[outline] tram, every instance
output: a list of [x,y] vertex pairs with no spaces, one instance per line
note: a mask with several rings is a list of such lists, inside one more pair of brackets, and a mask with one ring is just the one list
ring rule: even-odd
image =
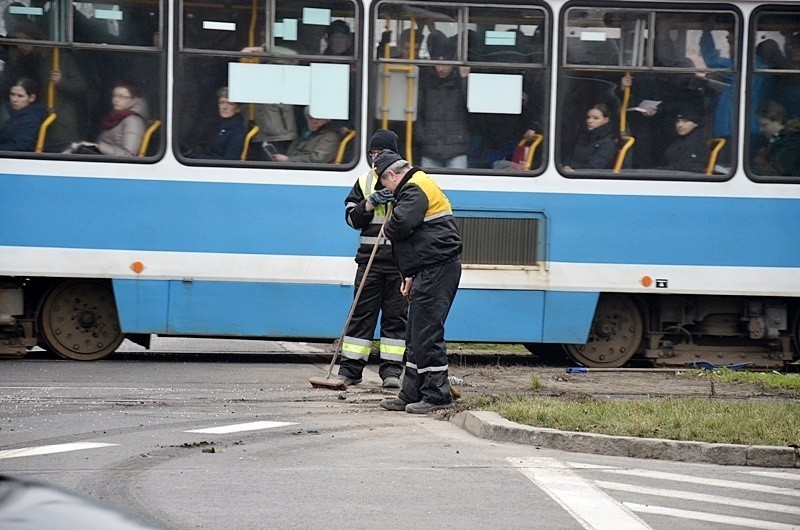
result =
[[[0,1],[3,103],[27,53],[36,58],[48,117],[40,126],[34,151],[0,151],[0,356],[22,356],[37,344],[71,360],[96,360],[110,355],[126,337],[146,345],[149,335],[331,340],[338,337],[352,299],[358,234],[343,222],[343,202],[349,188],[367,170],[366,143],[376,128],[391,128],[401,137],[404,157],[416,165],[424,159],[424,86],[439,66],[450,66],[463,94],[467,138],[447,138],[461,144],[462,167],[425,167],[450,197],[464,240],[464,275],[445,330],[449,341],[561,345],[574,361],[590,367],[620,367],[634,358],[677,367],[695,361],[777,368],[799,356],[800,331],[800,168],[796,162],[769,163],[778,133],[769,134],[762,109],[769,100],[784,109],[783,135],[794,132],[791,117],[800,116],[800,5],[791,1],[677,1],[227,0]],[[59,124],[77,132],[73,143],[97,138],[110,107],[109,95],[119,79],[135,85],[150,109],[139,148],[123,155],[73,152],[55,144]],[[307,116],[324,121],[338,136],[337,152],[323,160],[276,159],[267,148],[273,123],[258,120],[267,109],[290,108],[299,139],[306,135]],[[202,123],[216,117],[221,87],[243,115],[246,134],[235,157],[195,156]],[[614,157],[604,167],[577,167],[570,161],[587,111],[596,104],[605,105],[614,134]],[[676,138],[676,123],[687,101],[705,147],[694,168],[675,168],[662,158]],[[70,93],[63,81],[72,76],[84,89]]]

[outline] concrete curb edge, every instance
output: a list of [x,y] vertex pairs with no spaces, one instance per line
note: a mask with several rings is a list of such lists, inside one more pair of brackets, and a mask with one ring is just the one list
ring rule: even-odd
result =
[[496,441],[517,443],[572,452],[641,458],[670,460],[686,462],[744,466],[800,468],[800,449],[791,447],[754,446],[618,436],[577,432],[560,431],[555,429],[533,427],[512,422],[494,412],[486,411],[462,411],[450,416],[449,421],[477,437]]

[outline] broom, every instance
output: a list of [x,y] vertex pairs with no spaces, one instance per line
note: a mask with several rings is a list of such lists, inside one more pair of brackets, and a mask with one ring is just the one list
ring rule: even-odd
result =
[[351,320],[359,299],[364,287],[375,256],[379,247],[385,238],[384,231],[386,223],[392,211],[392,205],[390,202],[387,207],[387,212],[381,225],[379,233],[370,255],[362,278],[353,300],[342,331],[333,354],[326,376],[324,378],[316,376],[309,379],[310,384],[315,388],[322,388],[334,390],[347,390],[347,384],[343,381],[339,379],[331,379],[332,371],[340,353],[345,334]]

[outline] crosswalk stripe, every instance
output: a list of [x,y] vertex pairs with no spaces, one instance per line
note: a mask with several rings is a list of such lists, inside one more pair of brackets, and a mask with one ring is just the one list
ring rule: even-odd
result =
[[113,446],[118,444],[107,443],[85,442],[72,443],[49,445],[36,447],[32,447],[0,451],[0,459],[4,459],[31,456],[35,456],[98,448]]
[[800,497],[800,490],[766,485],[755,484],[747,482],[708,478],[704,477],[696,477],[674,473],[637,469],[621,469],[610,467],[578,463],[569,463],[570,467],[577,469],[596,469],[608,473],[654,479],[706,485],[734,489],[740,489],[754,492],[758,492],[796,497]]
[[508,458],[506,459],[549,496],[558,503],[586,529],[613,530],[624,528],[628,530],[651,528],[628,509],[594,486],[589,482],[574,474],[564,463],[548,458]]
[[800,507],[782,504],[763,502],[694,492],[675,490],[669,490],[605,481],[594,481],[598,486],[607,490],[623,491],[632,493],[710,503],[721,505],[775,512],[785,514],[795,514],[800,515]]
[[258,422],[253,422],[216,427],[183,431],[189,433],[216,434],[225,434],[237,432],[241,432],[273,428],[287,426],[297,424],[290,422],[262,421],[256,421]]
[[635,512],[687,519],[697,520],[715,523],[770,530],[798,530],[797,526],[782,523],[732,516],[702,512],[647,505],[625,502],[624,505]]
[[743,471],[743,473],[759,476],[784,480],[791,480],[800,481],[800,474],[794,474],[786,472],[774,471]]

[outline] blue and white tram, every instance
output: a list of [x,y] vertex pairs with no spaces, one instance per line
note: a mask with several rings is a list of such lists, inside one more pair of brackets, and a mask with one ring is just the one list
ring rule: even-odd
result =
[[[0,152],[0,356],[22,355],[37,343],[67,358],[89,360],[107,357],[124,339],[163,335],[332,339],[338,336],[352,298],[358,235],[343,223],[343,199],[357,177],[367,170],[365,143],[375,128],[392,128],[402,137],[406,159],[419,163],[421,86],[437,64],[454,67],[466,97],[467,138],[461,138],[468,168],[426,168],[449,194],[464,237],[464,276],[447,326],[447,340],[564,344],[572,359],[591,367],[619,367],[636,355],[663,364],[751,362],[758,366],[779,366],[797,356],[800,332],[800,166],[763,164],[773,147],[759,111],[767,100],[779,103],[788,116],[800,116],[800,4],[788,1],[550,1],[246,0],[166,2],[162,0],[72,1],[2,0],[2,98],[20,70],[19,49],[37,53],[44,99],[57,124],[60,105],[75,104],[79,141],[96,137],[109,106],[105,99],[117,79],[136,83],[152,111],[140,151],[124,157],[65,153],[53,146],[46,122],[41,126],[35,152]],[[338,153],[323,160],[274,161],[262,147],[275,125],[262,117],[279,107],[291,109],[302,140],[308,112],[341,134]],[[213,121],[220,87],[239,104],[249,132],[236,159],[194,157],[204,122]],[[595,170],[567,167],[586,109],[600,102],[608,107],[618,146],[613,163]],[[697,170],[673,170],[662,158],[673,138],[676,113],[689,100],[696,104],[698,127],[709,143]],[[86,93],[69,95],[53,80],[52,71],[69,68],[88,82]],[[636,107],[650,100],[658,119],[645,127]],[[443,40],[455,51],[446,58],[433,52]],[[758,51],[770,46],[778,60],[765,61]]]

